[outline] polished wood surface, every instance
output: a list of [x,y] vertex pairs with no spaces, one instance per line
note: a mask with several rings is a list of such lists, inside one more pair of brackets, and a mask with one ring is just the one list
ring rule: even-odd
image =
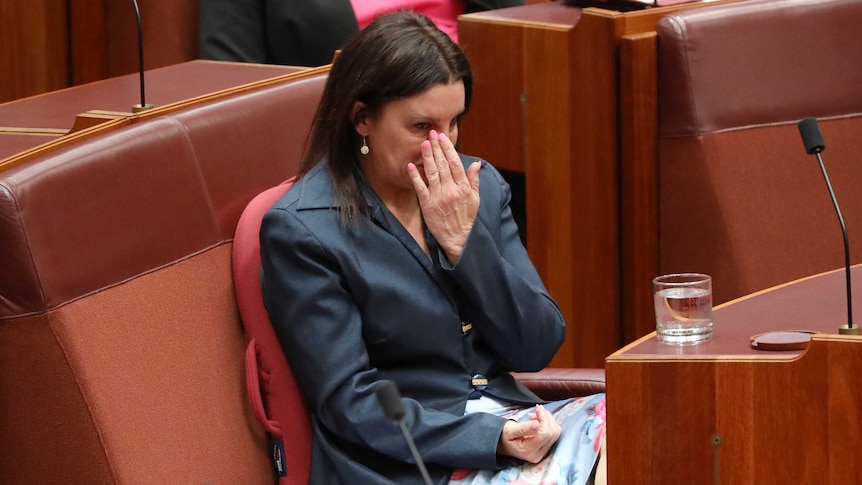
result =
[[[653,332],[610,356],[606,365],[608,404],[608,451],[609,483],[633,484],[752,483],[835,484],[862,483],[862,466],[856,458],[862,441],[862,380],[858,379],[862,362],[862,337],[837,335],[839,326],[847,322],[843,269],[780,286],[715,308],[714,338],[696,346],[675,346],[658,343]],[[761,351],[750,348],[750,337],[765,331],[808,330],[823,332],[814,335],[806,351]],[[855,267],[854,278],[862,277],[862,267]],[[862,289],[854,291],[854,300],[862,299]]]
[[[651,204],[644,213],[624,213],[639,201],[621,197],[621,184],[651,176],[646,162],[654,163],[655,97],[655,53],[648,36],[661,16],[680,9],[703,7],[707,2],[629,12],[570,7],[557,1],[465,15],[459,19],[459,40],[472,65],[476,82],[474,103],[462,124],[459,142],[461,151],[483,157],[499,168],[524,172],[526,183],[526,237],[529,254],[568,322],[567,339],[552,364],[577,367],[602,366],[606,356],[628,341],[644,334],[637,327],[623,329],[624,313],[634,312],[628,299],[640,297],[624,285],[624,245],[649,244],[644,231],[649,231]],[[634,179],[626,179],[623,170],[643,171]],[[656,251],[648,246],[637,246],[638,251]],[[634,227],[638,232],[623,232],[624,227]],[[627,165],[621,161],[625,150]]]
[[[136,72],[139,68],[137,26],[133,1],[69,0],[70,50],[72,56],[71,77],[72,84],[76,85]],[[142,21],[145,70],[179,63],[198,58],[198,26],[199,2],[187,0],[161,0],[152,2],[138,1]]]
[[[113,0],[3,0],[0,4],[0,50],[0,103],[138,71],[138,37],[133,2]],[[142,20],[145,70],[192,60],[198,58],[198,0],[162,0],[154,2],[138,2]]]
[[66,21],[66,0],[3,0],[0,4],[0,64],[0,103],[6,101],[62,88],[68,86],[69,78],[69,53],[67,40],[69,31]]
[[[0,105],[0,172],[48,152],[79,143],[105,132],[159,115],[213,101],[217,99],[328,71],[329,67],[305,68],[198,60],[148,71],[148,83],[154,85],[152,100],[155,108],[133,114],[128,104],[130,93],[137,93],[137,75],[127,75],[11,102]],[[79,131],[71,130],[76,121],[84,124]],[[8,127],[3,124],[19,123],[20,127]],[[92,121],[80,121],[89,117]]]
[[651,279],[659,274],[657,141],[658,135],[656,51],[656,32],[622,36],[620,43],[620,147],[621,259],[622,329],[623,342],[630,342],[652,331],[655,326],[645,324],[653,312]]
[[[139,76],[132,74],[0,104],[0,167],[12,162],[11,158],[21,158],[24,151],[44,149],[43,144],[55,145],[66,141],[58,139],[64,134],[108,121],[132,117],[132,106],[140,102]],[[158,108],[135,116],[137,118],[163,112],[159,109],[228,91],[251,89],[263,83],[276,81],[309,69],[287,66],[279,66],[197,60],[147,71],[145,76],[147,88],[147,103]]]

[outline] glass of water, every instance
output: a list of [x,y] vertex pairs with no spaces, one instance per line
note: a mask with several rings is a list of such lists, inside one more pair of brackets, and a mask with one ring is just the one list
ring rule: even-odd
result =
[[712,282],[710,276],[698,273],[681,273],[658,276],[653,281],[657,337],[659,341],[671,344],[683,345],[696,344],[711,338],[713,330],[712,299]]

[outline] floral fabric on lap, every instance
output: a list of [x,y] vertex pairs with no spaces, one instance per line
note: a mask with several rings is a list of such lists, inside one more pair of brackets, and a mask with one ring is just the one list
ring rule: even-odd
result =
[[[587,483],[594,468],[605,432],[605,393],[590,396],[551,402],[543,406],[554,415],[562,430],[559,440],[545,458],[537,464],[528,463],[499,470],[455,470],[450,477],[449,485],[583,485]],[[494,409],[486,409],[481,412],[491,412],[496,415],[521,422],[527,421],[534,408],[498,407]]]

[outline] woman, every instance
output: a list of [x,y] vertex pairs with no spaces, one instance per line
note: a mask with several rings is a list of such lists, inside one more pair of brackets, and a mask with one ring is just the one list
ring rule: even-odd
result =
[[330,63],[336,49],[341,48],[348,37],[365,26],[382,13],[409,8],[426,15],[457,42],[457,16],[463,13],[523,5],[525,0],[260,0],[202,0],[200,6],[199,29],[201,59],[205,59],[305,66],[317,66]]
[[[264,217],[261,233],[263,290],[266,308],[311,408],[314,433],[311,482],[317,484],[423,483],[398,427],[388,422],[374,394],[380,380],[394,380],[404,397],[405,424],[436,483],[508,483],[512,475],[547,480],[551,474],[558,483],[584,483],[591,471],[603,431],[603,395],[546,405],[558,411],[556,418],[537,397],[510,377],[509,371],[536,371],[546,366],[564,339],[565,326],[558,307],[549,296],[521,244],[509,207],[509,188],[495,169],[482,160],[457,154],[458,121],[470,104],[472,81],[468,62],[458,47],[426,17],[404,11],[379,18],[350,40],[332,67],[296,184]],[[576,427],[560,441],[560,419],[566,428]]]

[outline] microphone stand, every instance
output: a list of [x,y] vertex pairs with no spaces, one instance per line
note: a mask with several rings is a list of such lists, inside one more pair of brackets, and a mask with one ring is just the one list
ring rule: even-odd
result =
[[388,380],[382,380],[378,382],[374,391],[380,404],[387,418],[392,421],[397,422],[420,472],[426,485],[433,485],[432,481],[421,456],[403,419],[406,413],[402,402],[400,393],[394,383]]
[[132,105],[132,113],[138,113],[147,110],[152,109],[153,105],[146,104],[145,97],[144,64],[144,57],[142,23],[140,12],[137,0],[133,0],[134,9],[136,15],[137,25],[138,43],[140,96],[141,102],[137,105]]
[[838,208],[838,201],[835,197],[835,193],[832,189],[832,185],[829,181],[829,177],[826,173],[826,167],[823,163],[823,157],[820,156],[820,151],[814,153],[820,166],[820,170],[823,174],[823,178],[826,182],[826,186],[829,190],[829,194],[832,199],[832,205],[835,206],[835,213],[838,214],[838,221],[841,225],[841,233],[844,237],[844,273],[847,284],[847,325],[841,325],[838,329],[838,333],[842,335],[862,335],[862,327],[853,327],[853,293],[850,289],[850,243],[847,238],[847,226],[844,225],[844,217],[841,216],[841,209]]
[[845,266],[846,292],[848,323],[839,327],[839,334],[850,335],[862,335],[862,328],[853,326],[852,301],[851,280],[851,268],[849,244],[848,236],[845,223],[827,173],[819,149],[815,154],[834,206],[841,228],[843,237]]
[[797,125],[807,153],[815,155],[817,159],[834,207],[838,217],[842,232],[844,245],[847,311],[847,325],[839,326],[839,334],[846,335],[862,335],[862,328],[853,325],[851,278],[851,267],[849,243],[846,226],[830,181],[822,158],[821,153],[826,147],[819,129],[816,118],[807,118],[800,121]]

